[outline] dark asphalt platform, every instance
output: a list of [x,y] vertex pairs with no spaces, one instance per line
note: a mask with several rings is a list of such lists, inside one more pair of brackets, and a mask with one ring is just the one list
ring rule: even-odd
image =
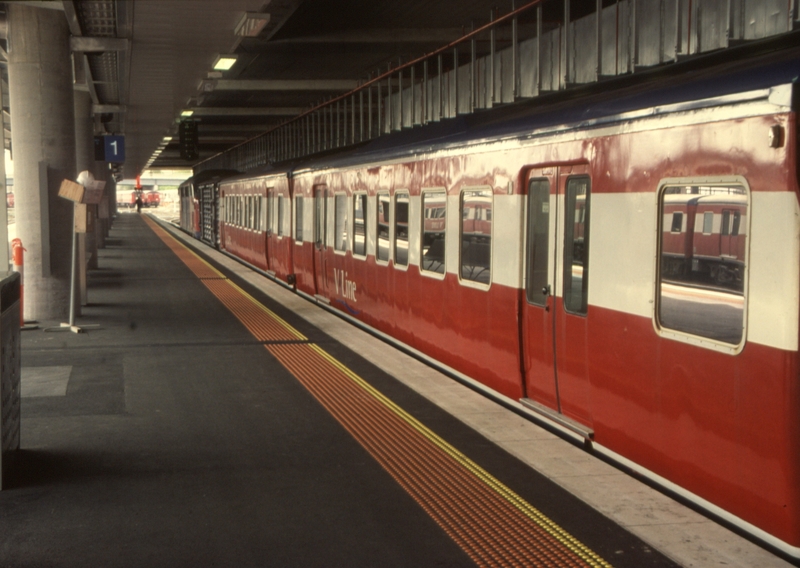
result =
[[[101,325],[82,333],[23,331],[22,445],[8,490],[0,492],[0,567],[321,566],[371,567],[475,566],[471,559],[204,286],[135,213],[118,216],[96,270],[89,274],[89,303],[76,323]],[[469,428],[245,283],[243,288],[505,484],[614,566],[674,566],[669,560]]]

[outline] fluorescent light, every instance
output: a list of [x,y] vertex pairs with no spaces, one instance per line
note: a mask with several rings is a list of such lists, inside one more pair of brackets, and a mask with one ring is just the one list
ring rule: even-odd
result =
[[166,136],[168,137],[164,137],[162,141],[165,143],[169,144],[172,140],[172,136]]
[[212,69],[219,71],[226,71],[230,69],[236,62],[237,56],[235,55],[221,55],[217,57]]
[[181,112],[181,116],[184,117],[191,117],[194,113],[194,111],[192,110],[184,110]]

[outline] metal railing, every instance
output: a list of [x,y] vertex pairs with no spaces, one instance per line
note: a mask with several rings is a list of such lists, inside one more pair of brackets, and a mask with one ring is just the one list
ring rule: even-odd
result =
[[572,0],[533,0],[498,17],[493,11],[489,22],[435,51],[374,73],[354,90],[322,102],[258,136],[203,161],[195,167],[195,174],[209,169],[232,169],[243,171],[359,143],[403,129],[412,128],[507,103],[661,65],[746,42],[787,33],[799,26],[798,0],[619,0],[611,4],[597,0],[593,13],[571,17]]

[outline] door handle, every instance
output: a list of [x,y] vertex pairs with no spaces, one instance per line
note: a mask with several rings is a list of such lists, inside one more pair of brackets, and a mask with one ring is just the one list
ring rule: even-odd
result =
[[542,294],[545,296],[549,296],[551,291],[551,288],[549,284],[542,288]]

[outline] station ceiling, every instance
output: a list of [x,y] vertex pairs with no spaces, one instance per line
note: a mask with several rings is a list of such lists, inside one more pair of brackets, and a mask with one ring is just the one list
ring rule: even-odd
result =
[[[25,2],[38,8],[63,10],[71,28],[77,80],[84,81],[95,102],[96,133],[124,134],[126,147],[125,177],[132,178],[150,164],[154,168],[187,167],[257,135],[324,100],[345,93],[381,70],[430,52],[460,37],[464,32],[489,22],[494,8],[501,15],[512,10],[512,0],[392,0],[66,0],[62,2]],[[182,159],[179,147],[178,126],[182,113],[189,111],[198,128],[199,154],[195,160]],[[228,71],[215,71],[213,67],[219,55],[234,54],[237,60]],[[572,4],[588,4],[593,9],[597,0],[572,0]],[[516,7],[531,1],[517,0]]]

